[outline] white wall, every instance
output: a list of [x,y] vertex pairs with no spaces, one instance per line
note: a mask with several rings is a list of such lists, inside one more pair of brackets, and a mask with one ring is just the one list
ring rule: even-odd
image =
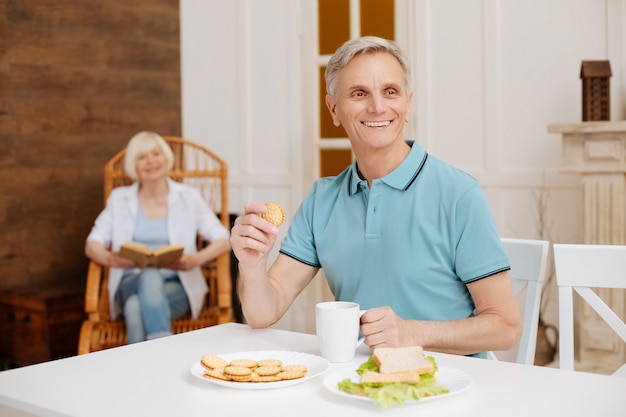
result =
[[[409,131],[435,155],[475,175],[485,187],[503,236],[529,238],[546,237],[555,242],[574,242],[580,239],[581,202],[577,175],[560,173],[560,136],[547,133],[547,125],[581,121],[581,84],[579,73],[581,60],[610,59],[613,72],[611,80],[611,119],[626,119],[626,27],[626,0],[400,0],[409,11],[407,33],[400,36],[413,60],[415,88],[413,121]],[[222,155],[230,163],[230,209],[239,213],[246,200],[277,200],[285,205],[288,219],[307,190],[304,152],[310,115],[304,112],[317,97],[316,83],[305,78],[318,74],[310,68],[303,68],[303,39],[310,39],[314,16],[309,0],[181,0],[182,75],[183,81],[183,135],[202,142]],[[318,286],[299,300],[279,327],[312,332],[312,305],[321,294]],[[546,321],[556,324],[556,291],[551,292]]]
[[[181,60],[183,124],[183,136],[203,144],[221,155],[229,163],[229,212],[240,214],[246,201],[276,201],[281,203],[286,212],[286,222],[281,228],[280,240],[284,235],[303,195],[301,98],[300,25],[299,3],[292,0],[181,0]],[[290,313],[277,327],[312,331],[307,325],[309,303],[299,299]],[[277,255],[278,244],[271,255],[271,261]]]

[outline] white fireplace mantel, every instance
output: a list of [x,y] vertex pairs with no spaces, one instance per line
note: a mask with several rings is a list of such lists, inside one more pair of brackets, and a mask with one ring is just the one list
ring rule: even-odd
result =
[[[552,133],[562,133],[562,149],[561,170],[567,172],[577,172],[581,174],[583,243],[596,244],[625,244],[626,240],[626,121],[601,121],[550,125],[547,130]],[[610,373],[626,360],[626,350],[620,338],[587,306],[582,304],[576,315],[577,323],[576,352],[578,363],[585,370]],[[597,289],[597,293],[623,318],[626,314],[626,298],[622,290]]]
[[563,149],[561,170],[569,172],[592,173],[626,173],[626,121],[608,122],[587,122],[572,124],[549,125],[548,131],[552,133],[562,133]]

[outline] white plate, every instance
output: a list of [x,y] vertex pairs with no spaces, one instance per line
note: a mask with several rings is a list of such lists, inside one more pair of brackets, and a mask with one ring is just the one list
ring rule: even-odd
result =
[[250,359],[254,360],[269,359],[278,359],[282,361],[283,365],[297,364],[304,365],[308,368],[308,372],[305,377],[296,379],[273,382],[266,382],[260,383],[223,381],[208,378],[204,376],[204,369],[199,360],[191,366],[190,371],[196,377],[202,380],[218,385],[231,388],[255,390],[281,388],[301,383],[309,380],[324,373],[329,367],[329,362],[324,358],[314,355],[306,353],[287,351],[249,351],[216,355],[229,362],[235,359]]
[[[460,393],[470,388],[473,384],[473,380],[469,375],[462,371],[452,368],[441,366],[436,374],[437,383],[450,391],[441,395],[425,397],[418,400],[413,400],[407,401],[403,404],[414,404],[441,399]],[[360,382],[360,377],[354,369],[343,369],[328,375],[324,379],[323,383],[326,388],[332,392],[341,396],[372,402],[374,401],[367,397],[350,394],[338,389],[338,383],[344,379],[349,378],[356,383]]]

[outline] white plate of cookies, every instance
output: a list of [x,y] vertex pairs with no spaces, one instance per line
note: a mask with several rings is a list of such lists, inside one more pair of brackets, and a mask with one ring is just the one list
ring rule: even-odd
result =
[[329,362],[322,357],[306,353],[289,351],[250,351],[222,354],[206,354],[190,367],[191,374],[199,379],[218,385],[236,389],[248,389],[252,390],[281,388],[301,383],[309,380],[326,372],[329,367]]

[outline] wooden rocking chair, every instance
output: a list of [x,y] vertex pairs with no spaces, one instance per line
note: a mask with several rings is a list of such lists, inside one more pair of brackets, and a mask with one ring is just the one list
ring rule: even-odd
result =
[[[202,146],[178,137],[163,137],[171,145],[174,155],[174,167],[170,173],[172,179],[198,188],[225,227],[230,230],[227,193],[227,164],[215,154]],[[83,322],[79,336],[78,355],[127,344],[126,330],[123,318],[110,321],[108,286],[108,269],[92,261],[88,268],[85,301],[85,308],[88,318]],[[233,321],[233,314],[231,294],[232,285],[230,267],[230,253],[224,253],[214,261],[203,266],[202,270],[209,288],[201,313],[197,319],[193,319],[189,316],[172,321],[172,330],[174,334],[198,329],[226,322]],[[125,149],[123,149],[106,164],[104,170],[104,203],[114,187],[131,184],[132,180],[125,174],[123,167]],[[199,237],[198,244],[201,248],[205,243]]]

